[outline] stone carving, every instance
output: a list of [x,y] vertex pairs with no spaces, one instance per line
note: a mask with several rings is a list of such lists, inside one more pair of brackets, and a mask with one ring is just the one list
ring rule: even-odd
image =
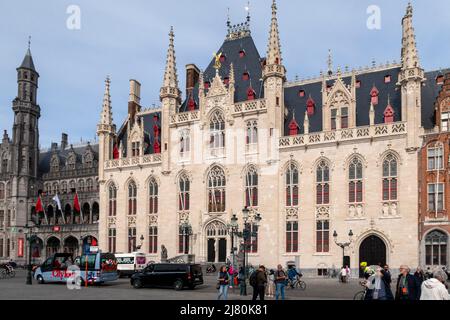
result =
[[298,220],[298,208],[296,207],[289,207],[291,208],[286,208],[286,219],[289,220]]
[[168,257],[168,253],[166,247],[163,245],[161,245],[161,262],[163,263],[167,262]]
[[352,205],[354,204],[350,205],[349,206],[349,217],[352,218],[356,219],[360,219],[364,217],[364,209],[362,204]]

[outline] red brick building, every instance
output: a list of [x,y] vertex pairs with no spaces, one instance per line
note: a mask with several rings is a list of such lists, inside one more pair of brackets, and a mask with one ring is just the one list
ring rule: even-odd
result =
[[441,88],[435,103],[435,122],[436,126],[434,131],[425,135],[419,157],[419,222],[420,260],[422,266],[431,268],[449,266],[450,210],[450,89],[450,72],[445,75],[439,75],[434,79],[429,79],[437,82]]

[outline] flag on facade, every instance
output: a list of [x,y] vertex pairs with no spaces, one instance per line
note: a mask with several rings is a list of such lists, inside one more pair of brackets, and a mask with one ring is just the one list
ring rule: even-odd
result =
[[61,211],[62,213],[62,209],[60,200],[58,196],[58,194],[56,194],[53,198],[52,200],[56,202],[57,205],[57,209]]
[[38,198],[35,208],[36,213],[40,213],[45,211],[44,210],[42,203],[41,197],[39,194]]
[[79,202],[78,195],[76,192],[75,195],[73,205],[74,210],[78,212],[81,212],[80,204]]

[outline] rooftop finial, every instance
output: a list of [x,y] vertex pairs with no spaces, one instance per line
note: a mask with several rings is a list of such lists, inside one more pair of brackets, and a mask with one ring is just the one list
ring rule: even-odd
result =
[[279,36],[277,16],[277,7],[276,2],[277,1],[273,0],[272,9],[272,15],[268,46],[266,59],[267,65],[282,64],[281,52],[281,48]]
[[245,9],[247,12],[247,22],[250,22],[250,1],[247,2],[247,7],[246,5]]
[[230,28],[231,26],[230,13],[230,9],[228,6],[227,11],[227,27]]
[[28,50],[30,50],[31,46],[31,36],[29,36],[28,39]]
[[330,77],[333,73],[332,68],[332,62],[333,64],[332,57],[332,52],[330,48],[328,51],[328,57],[327,61],[328,69],[328,74]]

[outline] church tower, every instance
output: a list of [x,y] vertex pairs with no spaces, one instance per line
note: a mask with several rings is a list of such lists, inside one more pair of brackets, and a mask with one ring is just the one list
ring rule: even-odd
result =
[[267,53],[265,64],[263,71],[264,90],[266,99],[269,121],[269,128],[273,128],[275,132],[279,132],[280,137],[283,135],[284,121],[284,92],[283,85],[286,79],[286,70],[282,63],[281,50],[278,27],[277,14],[277,8],[276,1],[273,0],[272,9],[272,16]]
[[[11,171],[12,175],[11,186],[11,195],[12,219],[12,224],[21,226],[27,224],[31,215],[31,209],[37,197],[39,186],[36,182],[39,156],[39,137],[38,120],[40,117],[40,108],[37,102],[37,97],[38,81],[39,75],[35,68],[29,44],[28,49],[22,63],[17,69],[17,79],[18,87],[17,96],[12,103],[12,108],[14,115],[13,133],[11,151]],[[23,234],[19,234],[15,235],[11,235],[12,240],[17,244],[21,237],[24,242]],[[20,259],[25,258],[19,256],[15,245],[11,257]]]
[[422,124],[421,121],[421,89],[424,78],[424,71],[421,67],[417,50],[415,34],[412,22],[413,10],[411,3],[409,2],[406,13],[402,21],[402,29],[403,29],[401,58],[402,64],[401,71],[399,75],[399,85],[401,85],[402,105],[402,121],[407,121],[407,149],[411,151],[417,150],[421,144],[419,137]]
[[167,56],[165,72],[162,86],[160,91],[160,95],[162,114],[162,134],[161,138],[162,140],[161,149],[163,165],[162,172],[170,172],[170,130],[169,126],[170,122],[170,117],[175,114],[177,109],[181,102],[181,92],[179,88],[176,64],[176,61],[174,45],[174,32],[172,26],[169,35],[169,46]]

